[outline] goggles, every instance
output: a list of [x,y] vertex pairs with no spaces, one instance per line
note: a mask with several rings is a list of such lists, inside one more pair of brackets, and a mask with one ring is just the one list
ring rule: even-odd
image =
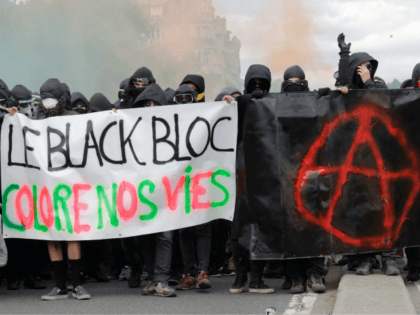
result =
[[154,102],[150,100],[148,100],[144,102],[143,105],[145,107],[151,107]]
[[336,71],[333,76],[334,79],[338,79],[339,77],[339,71]]
[[[34,106],[35,98],[33,98],[29,100],[17,101],[18,103],[19,103],[19,107],[24,108],[25,108],[29,106]],[[13,101],[15,101],[17,100],[15,100],[12,98]]]
[[195,100],[191,94],[179,94],[174,97],[174,101],[176,104],[191,103]]
[[151,80],[148,78],[133,78],[132,81],[134,83],[151,83]]

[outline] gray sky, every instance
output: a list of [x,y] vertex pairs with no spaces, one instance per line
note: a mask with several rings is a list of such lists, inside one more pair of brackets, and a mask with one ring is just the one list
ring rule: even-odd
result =
[[[351,52],[367,52],[380,62],[377,74],[389,83],[396,77],[400,82],[411,77],[411,72],[415,65],[420,62],[420,0],[366,0],[360,1],[352,0],[322,0],[307,0],[302,2],[303,6],[310,11],[313,21],[321,31],[314,35],[314,42],[317,46],[325,62],[334,68],[338,68],[339,50],[337,44],[337,36],[343,32],[346,36],[346,41],[352,43]],[[241,56],[242,62],[241,76],[244,76],[249,65],[256,62],[264,64],[264,51],[257,55],[252,48],[257,39],[252,36],[264,36],[264,29],[257,35],[249,35],[249,26],[258,30],[258,17],[254,13],[264,9],[267,0],[213,0],[218,14],[225,16],[228,20],[228,27],[242,42]]]

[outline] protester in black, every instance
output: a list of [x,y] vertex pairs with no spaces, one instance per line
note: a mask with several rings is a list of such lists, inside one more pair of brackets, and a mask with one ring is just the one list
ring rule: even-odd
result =
[[91,109],[90,104],[86,97],[80,92],[73,92],[71,95],[71,104],[73,111],[74,111],[80,114],[90,113]]
[[97,112],[106,111],[114,109],[114,105],[101,93],[95,93],[91,98],[89,102],[90,104],[91,111],[92,113]]
[[175,90],[171,89],[172,88],[168,88],[165,90],[164,91],[167,101],[168,105],[173,105],[174,103]]
[[118,108],[122,109],[126,108],[130,108],[133,106],[134,102],[139,95],[144,92],[147,86],[153,83],[157,83],[151,71],[147,67],[142,67],[135,71],[132,77],[130,77],[128,85],[124,92],[127,98],[124,97],[124,102],[120,102],[119,106]]
[[193,88],[196,94],[197,102],[205,102],[205,81],[203,77],[199,75],[189,74],[182,80],[180,86],[186,84]]
[[114,108],[124,108],[125,104],[130,100],[130,97],[125,91],[129,85],[130,79],[131,78],[126,78],[128,79],[124,79],[120,84],[120,88],[118,92],[118,99],[114,104]]
[[[60,116],[79,115],[76,112],[65,109],[67,102],[62,86],[58,79],[48,79],[40,88],[41,99],[42,99],[38,113],[38,119],[42,119]],[[64,260],[62,248],[60,242],[56,241],[48,241],[48,248],[53,269],[55,276],[56,286],[49,294],[42,296],[42,300],[52,300],[68,298],[66,282],[66,264]],[[75,299],[89,299],[90,296],[85,289],[81,286],[80,269],[81,250],[79,241],[67,241],[68,256],[72,274],[73,286],[73,290],[72,294]]]

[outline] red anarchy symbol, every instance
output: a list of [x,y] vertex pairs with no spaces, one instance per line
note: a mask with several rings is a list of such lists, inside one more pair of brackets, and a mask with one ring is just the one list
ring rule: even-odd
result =
[[[302,166],[299,171],[294,193],[298,211],[311,223],[321,226],[326,232],[330,233],[345,244],[361,247],[382,248],[391,248],[393,243],[397,240],[402,226],[420,190],[419,161],[406,136],[402,130],[395,127],[390,116],[385,109],[365,103],[351,112],[340,115],[324,127],[319,136],[314,142],[302,162]],[[384,213],[383,232],[379,235],[358,238],[344,233],[331,224],[337,204],[341,196],[343,187],[350,173],[363,175],[369,178],[378,178],[380,196]],[[333,131],[340,125],[352,121],[358,122],[358,128],[346,158],[342,165],[331,167],[318,166],[315,160],[318,152],[322,148]],[[312,173],[323,175],[338,174],[337,185],[333,192],[326,215],[322,214],[316,215],[309,211],[304,204],[302,191]],[[398,171],[391,171],[387,170],[379,148],[372,135],[372,129],[374,125],[374,120],[382,123],[387,129],[390,135],[396,139],[410,162],[411,166]],[[406,202],[400,220],[396,219],[392,192],[390,183],[399,179],[411,180],[413,186]],[[359,148],[365,144],[369,147],[376,161],[377,169],[353,166],[354,158]]]

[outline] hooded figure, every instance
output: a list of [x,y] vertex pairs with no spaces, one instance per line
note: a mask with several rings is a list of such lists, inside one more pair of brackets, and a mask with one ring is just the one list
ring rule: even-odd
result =
[[[124,102],[124,107],[121,103],[119,108],[131,108],[134,104],[134,102],[141,93],[145,91],[146,87],[151,84],[156,82],[151,71],[147,67],[142,67],[135,71],[132,77],[130,77],[128,85],[125,90],[125,94],[127,94],[127,102]],[[134,81],[142,83],[143,87],[136,87]]]
[[25,115],[31,119],[36,117],[36,113],[37,111],[34,105],[34,99],[31,91],[22,85],[16,85],[11,91],[11,97],[7,105],[9,107],[15,107],[19,109],[19,112]]
[[406,88],[413,88],[412,79],[407,79],[409,80],[406,80],[402,83],[400,87],[401,89]]
[[242,95],[242,94],[238,88],[232,86],[228,86],[223,89],[216,98],[215,101],[216,102],[222,101],[225,96],[231,96],[235,97],[234,93],[235,94],[239,94],[239,96]]
[[168,103],[168,105],[172,105],[176,103],[174,103],[175,90],[174,90],[170,88],[166,88],[168,89],[164,90],[165,95]]
[[82,93],[78,92],[75,92],[71,94],[71,101],[72,109],[80,114],[90,113],[91,111],[91,109],[89,101],[87,99]]
[[66,104],[66,97],[62,95],[64,94],[63,87],[58,79],[49,79],[40,87],[40,95],[42,100],[38,111],[37,118],[41,119],[58,116],[77,115],[77,113],[73,111],[70,111],[65,108]]
[[186,104],[197,103],[197,94],[193,88],[187,84],[184,84],[179,87],[175,92],[174,100],[174,104]]
[[412,82],[413,86],[415,89],[420,88],[420,82],[419,84],[420,76],[420,63],[414,67],[412,75]]
[[195,91],[197,95],[197,101],[200,102],[205,102],[205,82],[204,78],[200,75],[188,74],[189,75],[185,76],[180,85],[181,86],[185,84],[192,84],[194,85],[196,89],[193,88]]
[[[355,53],[350,56],[349,65],[349,89],[377,89],[388,88],[383,83],[379,82],[374,82],[373,79],[377,70],[378,66],[378,61],[366,53],[362,52],[363,53]],[[358,73],[358,66],[366,62],[370,62],[371,67],[367,68],[370,70],[370,79],[363,83],[362,79]]]
[[158,84],[154,83],[152,83],[146,88],[144,92],[139,95],[136,99],[132,107],[133,108],[149,107],[150,106],[150,101],[153,101],[154,105],[157,106],[163,105],[167,105],[167,100],[165,94]]
[[0,79],[0,90],[2,90],[6,92],[7,96],[7,98],[10,98],[11,97],[11,93],[7,85],[4,81]]
[[71,92],[69,86],[65,83],[61,83],[61,85],[63,89],[63,96],[64,96],[66,100],[66,104],[65,108],[70,111],[74,110],[73,109],[71,103]]
[[[267,67],[263,65],[256,64],[249,67],[245,77],[245,85],[244,94],[252,94],[253,92],[262,93],[269,93],[271,86],[271,71]],[[256,81],[253,79],[258,79],[261,83],[257,85]]]
[[[296,65],[290,67],[285,71],[284,76],[284,80],[281,86],[281,91],[282,93],[287,92],[305,92],[309,91],[308,85],[308,81],[306,80],[305,79],[305,74],[303,70],[300,66]],[[289,80],[293,78],[297,78],[300,80],[293,80],[295,81]]]
[[127,78],[120,83],[120,85],[118,93],[118,100],[114,103],[114,107],[117,108],[124,108],[125,104],[130,100],[130,97],[125,91],[129,85],[130,79],[131,78]]
[[91,111],[92,113],[111,110],[115,107],[114,106],[102,93],[95,93],[91,98],[89,103],[90,105]]
[[6,92],[6,91],[0,89],[0,107],[6,107],[6,105],[8,101],[9,98],[7,93]]

